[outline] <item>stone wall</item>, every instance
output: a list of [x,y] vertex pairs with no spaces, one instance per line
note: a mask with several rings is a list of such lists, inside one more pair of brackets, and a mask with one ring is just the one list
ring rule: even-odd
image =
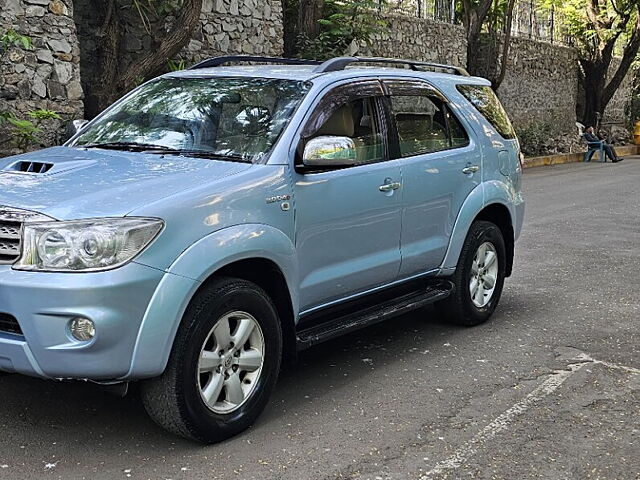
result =
[[385,32],[377,35],[373,38],[369,45],[363,43],[351,45],[349,54],[403,58],[452,64],[458,66],[466,66],[466,46],[465,31],[463,26],[426,19],[421,19],[397,15],[389,15],[384,18],[389,22]]
[[[552,134],[562,134],[576,132],[576,104],[578,92],[578,57],[575,49],[522,38],[512,38],[505,77],[498,89],[498,95],[518,131],[532,124],[545,124],[551,127]],[[482,75],[490,78],[497,67],[492,61],[496,56],[492,53],[501,48],[501,44],[497,44],[487,37],[483,37],[481,55],[485,60]]]
[[[42,123],[41,145],[56,144],[61,131],[61,126],[71,119],[82,117],[83,105],[83,92],[80,84],[79,55],[75,24],[73,20],[73,6],[70,0],[0,0],[0,33],[12,29],[23,35],[31,36],[33,43],[33,49],[11,48],[0,64],[0,111],[10,111],[20,118],[28,118],[28,112],[37,109],[46,109],[55,111],[62,117],[61,121],[46,121]],[[11,140],[0,134],[0,151],[11,152]]]

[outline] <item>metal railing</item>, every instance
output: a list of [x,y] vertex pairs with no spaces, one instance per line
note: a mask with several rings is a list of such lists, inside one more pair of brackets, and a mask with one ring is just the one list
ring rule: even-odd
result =
[[[566,26],[567,24],[561,12],[554,8],[541,5],[538,0],[517,0],[513,12],[512,35],[516,37],[523,37],[563,45],[571,46],[575,43]],[[379,0],[379,10],[383,13],[403,15],[410,17],[436,20],[451,23],[460,23],[459,11],[456,15],[456,0]]]
[[455,12],[455,0],[388,0],[384,2],[380,2],[380,9],[385,13],[396,14],[425,19],[431,19],[451,23],[457,23]]
[[553,7],[544,7],[539,5],[533,0],[520,0],[516,2],[513,13],[513,22],[511,32],[513,36],[522,37],[558,44],[570,46],[574,45],[574,38],[568,33],[567,24],[561,12]]

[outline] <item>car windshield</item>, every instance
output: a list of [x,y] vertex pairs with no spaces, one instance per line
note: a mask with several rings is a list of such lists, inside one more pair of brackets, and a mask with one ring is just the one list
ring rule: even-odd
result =
[[94,122],[74,140],[71,146],[93,148],[105,148],[181,154],[250,162],[257,162],[270,151],[308,89],[308,84],[298,81],[258,78],[177,78],[165,77],[142,86],[123,101],[117,104]]

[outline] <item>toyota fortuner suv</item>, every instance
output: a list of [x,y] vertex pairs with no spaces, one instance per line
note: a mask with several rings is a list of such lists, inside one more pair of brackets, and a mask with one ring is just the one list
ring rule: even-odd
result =
[[77,132],[65,145],[0,160],[0,370],[49,379],[84,379],[112,386],[137,380],[146,409],[156,422],[175,433],[205,442],[220,441],[245,429],[258,417],[274,388],[282,360],[307,347],[376,322],[434,303],[441,316],[468,327],[485,321],[493,314],[513,265],[514,243],[521,229],[524,210],[519,146],[510,122],[486,79],[470,77],[461,68],[404,60],[339,57],[323,63],[261,57],[220,57],[149,81],[132,91],[89,123],[76,122]]

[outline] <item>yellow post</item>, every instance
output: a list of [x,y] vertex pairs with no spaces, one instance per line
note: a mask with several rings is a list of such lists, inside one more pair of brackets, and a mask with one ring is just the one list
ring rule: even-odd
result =
[[635,123],[634,130],[634,142],[636,145],[640,145],[640,121],[638,121]]

